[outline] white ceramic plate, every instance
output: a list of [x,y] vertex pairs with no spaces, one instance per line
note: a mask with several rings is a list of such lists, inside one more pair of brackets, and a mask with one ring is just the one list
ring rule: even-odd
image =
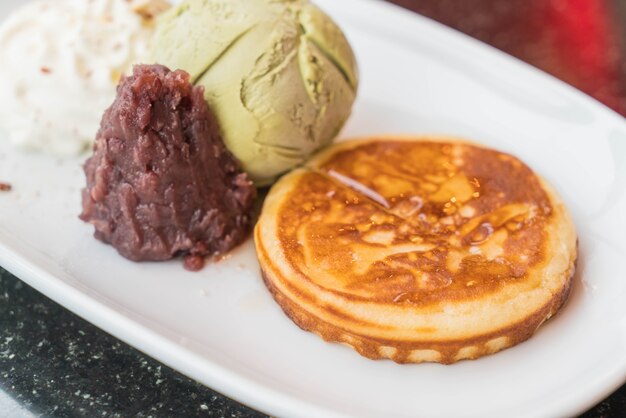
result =
[[[328,344],[313,335],[302,331],[283,315],[262,284],[251,240],[226,259],[197,273],[184,272],[180,261],[157,264],[134,264],[118,256],[114,249],[92,239],[92,229],[78,220],[83,179],[79,159],[66,161],[14,152],[0,137],[0,180],[12,183],[15,191],[0,194],[0,264],[34,287],[91,322],[168,365],[229,396],[268,413],[281,416],[492,417],[567,416],[582,412],[626,381],[626,125],[624,119],[563,84],[503,54],[434,23],[380,2],[365,0],[317,0],[342,25],[355,46],[363,76],[358,104],[343,137],[389,133],[437,133],[464,136],[521,157],[554,185],[572,210],[580,236],[580,257],[573,295],[562,313],[545,325],[532,340],[493,356],[449,366],[430,364],[401,366],[388,361],[369,361],[344,346]],[[4,0],[0,8],[2,13],[21,2]]]

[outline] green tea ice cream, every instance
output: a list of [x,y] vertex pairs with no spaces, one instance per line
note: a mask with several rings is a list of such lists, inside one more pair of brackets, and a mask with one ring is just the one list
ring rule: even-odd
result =
[[193,83],[204,87],[206,99],[218,118],[226,145],[240,161],[255,183],[260,186],[269,184],[280,174],[303,162],[310,154],[332,142],[350,115],[358,86],[357,65],[352,49],[338,26],[321,10],[306,0],[186,0],[160,17],[151,50],[153,62],[189,72]]

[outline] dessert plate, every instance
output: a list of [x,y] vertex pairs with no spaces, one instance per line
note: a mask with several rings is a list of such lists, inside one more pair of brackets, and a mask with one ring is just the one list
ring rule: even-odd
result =
[[[580,257],[573,293],[565,309],[528,341],[496,355],[448,366],[434,364],[406,365],[363,359],[347,347],[325,343],[318,337],[300,330],[282,313],[263,286],[251,240],[219,262],[209,265],[200,273],[185,272],[180,261],[135,264],[118,256],[114,249],[93,239],[91,227],[79,221],[82,158],[66,160],[17,152],[0,137],[0,181],[12,183],[12,192],[0,192],[0,264],[40,291],[110,333],[181,372],[237,400],[272,415],[300,417],[339,416],[517,417],[568,416],[584,411],[626,381],[626,173],[626,124],[623,118],[562,83],[506,55],[426,19],[381,2],[369,0],[317,0],[341,25],[354,45],[361,69],[361,89],[354,113],[342,137],[388,134],[441,134],[465,137],[517,155],[555,186],[571,210],[579,232]],[[1,18],[21,1],[9,0],[0,5]]]

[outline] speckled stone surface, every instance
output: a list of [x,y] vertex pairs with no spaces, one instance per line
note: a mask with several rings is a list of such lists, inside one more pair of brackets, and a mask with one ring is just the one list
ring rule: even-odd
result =
[[[260,417],[266,416],[223,396],[185,377],[114,338],[61,307],[0,268],[0,418],[23,418],[35,416],[60,417]],[[390,0],[396,3],[435,19],[504,50],[565,80],[602,101],[619,112],[626,113],[626,0],[571,1],[563,0]],[[542,22],[541,17],[554,19],[565,5],[591,8],[586,16],[601,19],[604,10],[606,25],[594,28],[596,37],[601,36],[612,52],[599,55],[608,58],[585,68],[584,54],[567,55],[562,44],[569,39],[556,36],[555,21],[571,31],[568,19]],[[586,418],[626,418],[626,384],[581,417]],[[585,36],[587,51],[594,52],[593,46],[598,45]]]
[[[68,311],[0,268],[0,389],[31,414],[21,416],[72,417],[227,417],[240,418],[265,416],[233,401],[185,377],[116,339]],[[14,410],[9,414],[0,397],[0,417],[15,417],[19,411]]]
[[[0,391],[14,399],[24,411],[9,408],[0,395],[0,417],[23,418],[32,416],[59,417],[229,417],[235,418],[264,417],[266,416],[225,397],[187,378],[123,343],[68,311],[0,268]],[[615,393],[583,416],[583,418],[626,417],[626,384]]]

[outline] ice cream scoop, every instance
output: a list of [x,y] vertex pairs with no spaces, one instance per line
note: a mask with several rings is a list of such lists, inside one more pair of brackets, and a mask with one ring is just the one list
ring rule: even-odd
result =
[[152,61],[189,72],[193,83],[204,87],[206,99],[218,118],[226,145],[239,160],[257,186],[269,185],[278,175],[305,161],[308,156],[331,142],[337,135],[350,115],[358,84],[357,64],[353,51],[342,31],[324,12],[306,0],[186,0],[159,18],[151,50]]
[[130,70],[132,64],[145,58],[148,52],[148,44],[153,32],[153,16],[169,6],[164,0],[39,0],[26,3],[10,15],[0,28],[0,126],[8,135],[9,140],[20,147],[61,155],[74,155],[90,147],[96,134],[102,113],[113,100],[120,76]]

